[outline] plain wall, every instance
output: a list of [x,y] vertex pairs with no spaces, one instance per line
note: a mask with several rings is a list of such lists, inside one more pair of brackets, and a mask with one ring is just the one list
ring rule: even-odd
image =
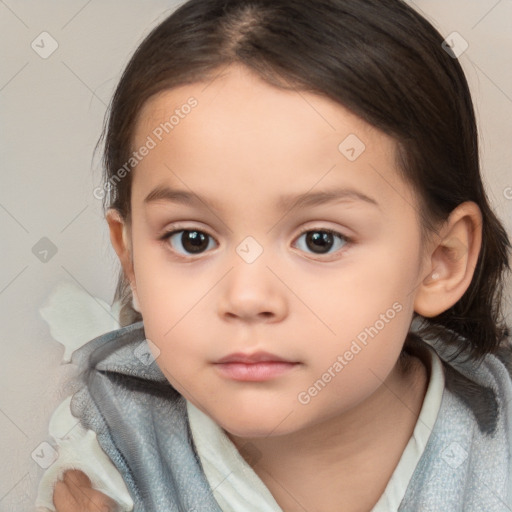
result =
[[[0,296],[1,336],[0,448],[3,462],[0,469],[0,511],[31,511],[37,486],[43,471],[32,459],[31,452],[43,441],[47,440],[48,420],[54,408],[70,391],[60,386],[69,369],[61,364],[64,347],[52,338],[48,327],[39,314],[39,309],[57,282],[68,281],[77,284],[93,296],[110,303],[113,297],[118,265],[109,238],[100,203],[91,192],[100,184],[99,158],[93,159],[94,148],[101,131],[105,110],[121,72],[135,48],[149,30],[166,16],[178,4],[172,1],[96,0],[89,1],[8,0],[0,3],[0,38],[2,42],[2,64],[0,68],[1,150],[0,218],[1,240]],[[469,79],[480,125],[483,173],[491,203],[511,234],[512,230],[512,93],[511,36],[512,2],[503,0],[417,0],[414,4],[446,36],[456,30],[470,45],[460,59]],[[57,51],[44,59],[30,46],[44,30],[58,43]],[[45,264],[34,255],[33,248],[45,236],[56,246],[57,253]],[[39,50],[50,49],[50,39]],[[510,322],[512,310],[509,302],[507,308]]]

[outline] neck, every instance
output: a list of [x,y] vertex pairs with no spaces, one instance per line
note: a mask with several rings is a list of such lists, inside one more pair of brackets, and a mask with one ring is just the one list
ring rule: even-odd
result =
[[406,366],[400,361],[387,378],[372,395],[351,410],[341,415],[289,434],[259,438],[239,438],[227,433],[231,440],[240,449],[249,440],[261,454],[253,468],[256,473],[269,489],[278,503],[285,512],[300,510],[322,511],[339,510],[339,504],[343,503],[345,512],[370,510],[383,492],[412,434],[420,412],[428,382],[427,370],[421,361],[415,357],[407,355]]

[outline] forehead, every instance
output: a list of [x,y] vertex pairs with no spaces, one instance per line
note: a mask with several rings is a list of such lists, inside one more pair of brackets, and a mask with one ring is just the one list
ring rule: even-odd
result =
[[345,186],[359,189],[363,194],[379,196],[384,202],[415,201],[411,191],[398,175],[395,156],[396,144],[393,138],[379,131],[330,98],[302,91],[278,89],[243,68],[233,66],[210,82],[190,84],[161,92],[146,103],[140,113],[134,134],[133,149],[141,148],[151,139],[153,147],[137,165],[134,174],[132,196],[136,194],[140,202],[157,185],[187,186],[199,194],[216,196],[221,202],[227,192],[240,194],[245,191],[249,200],[261,200],[262,194],[281,197],[283,191],[303,193],[311,189]]

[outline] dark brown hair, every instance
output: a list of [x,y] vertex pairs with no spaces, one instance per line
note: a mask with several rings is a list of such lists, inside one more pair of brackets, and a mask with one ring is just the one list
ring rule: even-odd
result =
[[[104,183],[110,194],[104,196],[104,209],[115,208],[130,224],[131,172],[119,181],[119,170],[131,160],[134,130],[141,107],[154,94],[176,86],[214,79],[216,73],[231,64],[243,64],[273,86],[321,94],[340,103],[367,122],[396,139],[399,171],[418,194],[423,233],[429,237],[454,208],[467,200],[477,203],[483,215],[482,245],[472,282],[463,296],[455,305],[436,317],[423,320],[420,336],[441,336],[445,342],[459,346],[462,337],[469,356],[476,359],[497,351],[509,333],[502,314],[503,275],[509,268],[510,242],[506,232],[489,205],[480,175],[477,130],[471,96],[465,76],[457,58],[442,47],[443,37],[431,24],[401,0],[189,0],[153,29],[138,48],[126,68],[115,92],[100,142],[104,138]],[[121,271],[115,299],[123,302],[123,324],[142,320],[141,315],[130,308],[131,296],[129,287]]]

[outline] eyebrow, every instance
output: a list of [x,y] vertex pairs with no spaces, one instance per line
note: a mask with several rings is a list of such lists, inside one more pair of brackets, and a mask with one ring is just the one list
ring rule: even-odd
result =
[[[375,199],[353,188],[337,188],[328,190],[307,193],[296,195],[289,194],[280,196],[277,201],[276,206],[282,210],[288,210],[292,208],[301,208],[312,207],[328,203],[361,201],[380,209],[380,206]],[[220,206],[217,202],[188,191],[170,188],[171,187],[159,185],[148,194],[144,200],[145,205],[155,202],[166,201],[186,205],[199,205],[202,203],[212,210],[221,210]]]

